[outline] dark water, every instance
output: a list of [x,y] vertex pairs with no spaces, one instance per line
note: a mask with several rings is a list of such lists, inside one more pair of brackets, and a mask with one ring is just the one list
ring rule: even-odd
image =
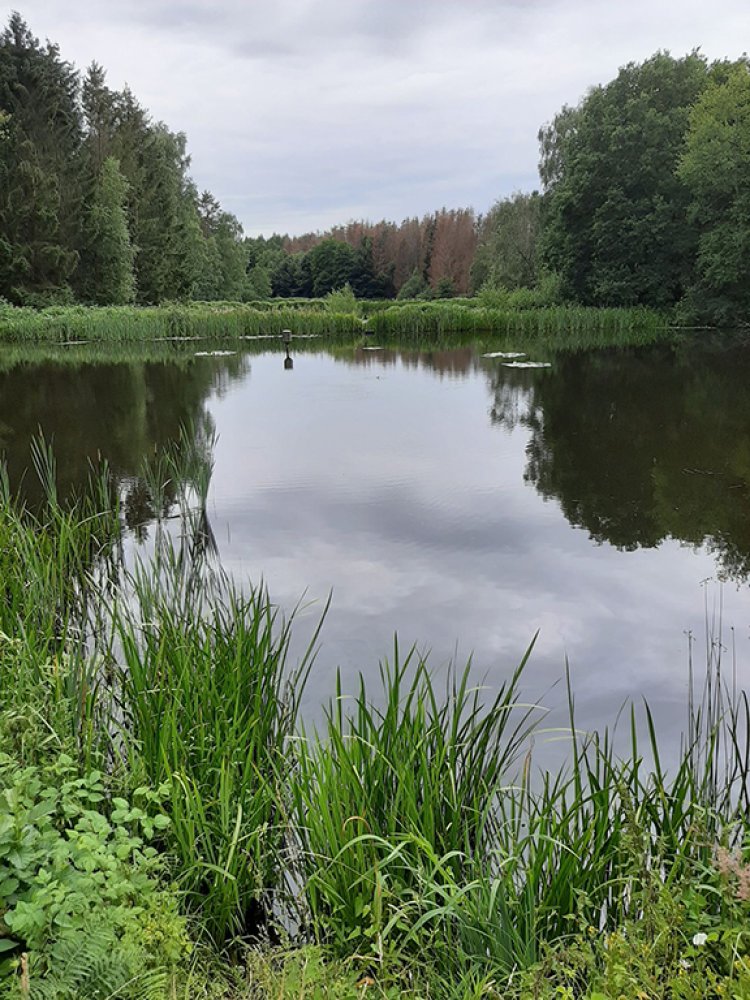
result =
[[177,437],[181,423],[214,427],[218,435],[209,513],[223,563],[239,576],[265,580],[274,599],[289,609],[304,595],[315,604],[300,615],[298,641],[301,648],[330,589],[334,596],[307,696],[312,705],[331,694],[337,666],[350,690],[359,671],[375,675],[397,632],[402,649],[416,642],[437,668],[473,653],[477,673],[492,684],[507,676],[536,632],[540,632],[525,680],[529,696],[560,706],[563,687],[551,688],[570,662],[581,725],[610,723],[625,698],[647,696],[664,723],[678,731],[685,716],[688,629],[703,641],[705,601],[712,617],[723,606],[724,641],[736,643],[740,682],[747,680],[750,558],[750,347],[736,340],[682,340],[668,347],[555,356],[549,369],[514,369],[468,348],[429,352],[332,350],[311,346],[287,369],[279,352],[242,353],[229,357],[196,357],[184,345],[179,359],[166,361],[20,362],[0,359],[0,440],[16,482],[28,461],[30,439],[40,426],[53,439],[64,488],[83,481],[89,460],[104,454],[126,485],[134,521],[141,511],[136,473],[143,458]]

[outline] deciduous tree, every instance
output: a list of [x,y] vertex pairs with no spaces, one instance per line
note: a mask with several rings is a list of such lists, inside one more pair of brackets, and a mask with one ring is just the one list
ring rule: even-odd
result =
[[691,193],[690,216],[699,233],[698,252],[695,280],[688,293],[687,304],[693,316],[721,324],[748,323],[750,319],[750,66],[743,60],[726,75],[717,76],[701,97],[691,112],[686,147],[679,166],[679,176]]
[[707,60],[697,52],[678,60],[663,52],[642,63],[625,66],[611,83],[593,89],[576,109],[564,108],[560,115],[540,132],[541,154],[540,172],[545,189],[543,250],[546,264],[561,276],[565,293],[582,302],[594,304],[668,306],[680,299],[690,276],[697,240],[696,228],[688,216],[689,192],[676,170],[688,126],[690,109],[710,81]]

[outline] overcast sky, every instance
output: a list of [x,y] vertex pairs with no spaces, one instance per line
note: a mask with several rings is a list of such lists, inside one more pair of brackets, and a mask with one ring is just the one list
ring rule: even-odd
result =
[[445,206],[485,210],[499,197],[537,185],[537,129],[565,103],[576,103],[589,86],[610,79],[624,62],[641,60],[661,48],[680,55],[698,46],[710,58],[741,55],[750,40],[750,0],[449,0],[59,0],[18,0],[17,6],[36,36],[59,42],[63,56],[84,69],[93,59],[103,64],[113,89],[128,85],[155,117],[188,134],[194,180],[240,218],[248,234],[318,230],[353,218],[397,220]]

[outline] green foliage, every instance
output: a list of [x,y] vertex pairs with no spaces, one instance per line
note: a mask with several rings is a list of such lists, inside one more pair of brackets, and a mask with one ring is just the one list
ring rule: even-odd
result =
[[156,307],[89,308],[80,306],[49,309],[42,311],[12,307],[0,308],[0,340],[21,343],[45,342],[54,343],[75,340],[117,343],[157,340],[163,338],[227,339],[248,336],[278,337],[286,328],[301,334],[351,334],[361,332],[361,324],[353,314],[335,314],[323,311],[321,304],[309,303],[289,304],[284,299],[278,308],[266,308],[260,303],[244,304],[235,302],[177,303]]
[[506,287],[489,280],[481,287],[476,297],[478,302],[483,308],[514,311],[519,310],[548,308],[559,304],[561,299],[559,278],[555,275],[543,272],[536,287],[532,288],[520,287],[510,292]]
[[[634,890],[633,913],[611,932],[603,932],[579,918],[567,939],[548,949],[539,964],[521,977],[518,991],[511,996],[574,997],[584,983],[590,1000],[641,1000],[646,996],[665,1000],[677,997],[687,1000],[718,1000],[725,996],[746,997],[750,988],[750,949],[747,939],[748,904],[721,875],[714,860],[707,866],[691,864],[679,879],[666,882],[651,868]],[[635,855],[632,863],[641,867],[644,859]],[[709,896],[716,905],[707,905]]]
[[357,299],[350,284],[346,283],[343,287],[330,291],[326,297],[326,307],[329,312],[337,314],[359,314]]
[[84,226],[84,247],[81,257],[81,293],[87,300],[102,305],[106,304],[119,305],[132,302],[135,294],[134,251],[130,241],[126,210],[127,183],[120,172],[118,161],[109,156],[102,164],[100,173],[96,180],[94,194],[88,206]]
[[51,43],[41,47],[19,15],[13,14],[0,38],[0,109],[2,116],[0,154],[0,294],[17,303],[36,307],[73,300],[71,288],[85,301],[111,305],[132,301],[135,292],[140,303],[189,298],[197,292],[206,299],[243,298],[246,262],[238,221],[217,207],[210,224],[202,228],[201,203],[189,176],[185,137],[152,120],[128,90],[118,93],[107,88],[103,69],[94,62],[87,72],[79,92],[78,75]]
[[452,279],[448,277],[443,277],[438,280],[434,290],[434,298],[439,299],[447,299],[455,297],[455,288]]
[[0,911],[9,994],[69,997],[174,995],[188,943],[173,893],[157,881],[168,865],[205,937],[220,943],[269,932],[295,896],[300,939],[318,948],[271,958],[237,994],[348,996],[364,982],[376,995],[629,998],[745,995],[748,985],[747,925],[750,869],[747,817],[749,712],[746,695],[727,696],[720,659],[709,661],[702,693],[691,690],[685,743],[668,775],[649,708],[644,709],[645,746],[632,710],[629,748],[618,754],[608,731],[581,735],[571,705],[566,764],[556,772],[533,773],[534,716],[519,694],[522,666],[494,694],[475,687],[469,669],[450,673],[444,692],[415,654],[382,666],[382,691],[360,690],[350,701],[338,686],[321,735],[303,732],[295,722],[309,655],[296,672],[285,665],[290,632],[261,589],[244,596],[215,571],[204,510],[209,465],[199,443],[156,463],[149,481],[156,497],[168,482],[180,483],[181,531],[157,530],[150,563],[137,563],[130,573],[106,562],[107,540],[117,539],[116,502],[106,489],[66,511],[55,498],[54,460],[39,444],[35,461],[47,485],[48,503],[37,517],[0,493],[0,564],[6,599],[0,605],[0,740],[13,754],[0,757]]
[[472,284],[475,289],[480,289],[487,284],[512,290],[519,288],[533,288],[537,281],[540,230],[541,226],[541,200],[537,192],[529,194],[518,192],[509,198],[496,202],[481,222],[477,248],[472,266]]
[[691,218],[699,229],[699,239],[696,280],[689,291],[686,306],[690,317],[723,325],[746,324],[750,319],[750,291],[747,280],[747,261],[750,249],[750,69],[744,60],[727,74],[714,79],[692,110],[685,149],[679,167],[679,175],[691,193]]
[[272,295],[285,298],[312,294],[309,272],[304,263],[304,254],[285,255],[274,268],[271,274]]
[[272,286],[271,277],[267,268],[261,265],[256,265],[248,274],[243,295],[249,300],[263,300],[270,299],[272,295]]
[[123,997],[141,997],[143,983],[162,986],[155,995],[165,996],[168,971],[183,957],[188,946],[184,922],[177,916],[174,898],[159,888],[157,852],[147,842],[170,823],[161,811],[154,812],[154,796],[145,789],[139,789],[140,807],[118,798],[109,801],[102,773],[93,771],[80,776],[72,759],[64,754],[43,768],[21,766],[4,754],[0,759],[0,929],[1,975],[28,977],[32,996],[97,997],[96,989],[123,989]]
[[678,60],[660,52],[642,64],[627,64],[610,84],[592,90],[576,109],[565,108],[540,134],[542,160],[540,170],[545,186],[543,252],[544,262],[560,275],[565,295],[587,304],[619,306],[646,305],[659,308],[672,305],[681,298],[691,274],[698,239],[695,226],[688,217],[689,192],[676,171],[689,123],[690,109],[709,83],[709,69],[704,57],[695,53]]
[[419,297],[421,293],[425,291],[427,283],[424,277],[420,272],[415,270],[403,285],[396,296],[398,300],[406,300],[415,299]]
[[248,957],[248,970],[252,979],[257,985],[263,996],[278,998],[302,997],[311,1000],[351,1000],[362,995],[363,987],[357,985],[361,978],[354,969],[330,961],[329,956],[318,946],[308,946],[303,948],[284,951],[278,950],[270,952],[251,952]]
[[133,597],[116,614],[122,653],[121,683],[123,692],[131,769],[154,785],[169,783],[171,818],[169,846],[179,860],[179,881],[191,907],[200,911],[203,927],[219,946],[236,935],[259,933],[268,921],[274,891],[284,887],[283,854],[285,842],[285,762],[312,647],[295,670],[286,669],[290,622],[283,622],[262,590],[243,597],[226,580],[182,575],[181,559],[166,535],[153,565],[139,566],[131,581]]
[[373,241],[370,236],[364,236],[355,251],[351,276],[351,284],[357,298],[368,299],[390,298],[394,295],[393,274],[393,265],[389,265],[386,270],[378,272],[375,263]]
[[261,268],[248,285],[246,273],[248,262],[247,250],[242,241],[242,229],[236,218],[229,213],[222,211],[219,204],[208,191],[204,191],[196,203],[204,244],[203,251],[207,259],[203,262],[194,282],[192,293],[195,298],[237,301],[247,297],[262,299],[270,296],[270,281]]
[[381,666],[384,707],[378,710],[368,696],[363,678],[351,713],[344,714],[341,686],[327,712],[326,740],[309,739],[301,745],[298,779],[292,784],[306,898],[314,930],[341,955],[370,955],[374,961],[392,946],[389,938],[403,938],[411,923],[404,913],[421,895],[426,873],[445,868],[454,882],[461,882],[475,859],[492,851],[492,806],[500,781],[507,777],[528,732],[531,712],[514,712],[520,668],[487,705],[471,686],[469,670],[450,676],[442,698],[423,661],[414,662],[412,653],[401,663],[396,647],[393,664]]
[[[601,309],[567,306],[534,308],[538,304],[537,293],[520,289],[510,294],[487,292],[487,299],[480,298],[469,303],[464,301],[409,303],[394,305],[371,314],[369,324],[375,335],[417,339],[455,333],[489,333],[524,340],[545,340],[561,345],[572,344],[583,337],[592,347],[595,343],[603,344],[645,342],[667,335],[665,321],[657,313],[643,309]],[[496,303],[484,306],[484,301]]]
[[6,135],[0,150],[0,293],[17,302],[36,304],[64,300],[70,296],[68,281],[77,263],[80,191],[77,173],[77,154],[82,137],[77,105],[77,77],[71,67],[61,59],[56,45],[41,46],[18,14],[14,12],[0,38],[0,107],[8,117],[4,122]]
[[351,279],[355,261],[355,251],[347,244],[334,239],[326,239],[311,250],[305,255],[304,266],[309,270],[311,285],[311,294],[315,296],[323,296],[336,289],[344,286]]
[[135,261],[138,301],[144,303],[153,303],[168,299],[187,299],[197,279],[201,252],[201,234],[196,208],[186,176],[187,163],[185,135],[172,133],[163,125],[147,126],[141,128],[141,146],[138,171],[134,178],[129,178],[137,203],[137,213],[133,213],[132,240],[137,249]]

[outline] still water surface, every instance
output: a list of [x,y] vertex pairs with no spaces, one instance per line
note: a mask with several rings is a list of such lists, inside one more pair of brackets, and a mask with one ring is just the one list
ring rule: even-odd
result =
[[218,433],[209,514],[223,564],[240,578],[264,579],[275,602],[291,609],[304,593],[313,604],[300,618],[296,641],[301,650],[329,590],[334,595],[307,695],[309,711],[329,697],[339,667],[345,689],[353,690],[359,670],[374,677],[397,632],[402,649],[415,642],[437,669],[473,654],[477,673],[491,685],[506,677],[538,630],[539,636],[523,684],[530,697],[560,708],[566,657],[572,673],[580,725],[610,724],[624,700],[646,695],[664,725],[678,732],[685,716],[687,630],[704,637],[704,605],[723,605],[724,641],[736,643],[740,683],[748,679],[750,542],[750,347],[738,341],[683,341],[655,348],[556,355],[550,369],[512,369],[467,347],[441,351],[326,349],[313,341],[286,369],[282,353],[260,347],[228,357],[194,357],[190,346],[169,361],[4,361],[0,355],[0,440],[16,482],[27,464],[29,440],[40,426],[53,439],[64,486],[83,480],[88,459],[104,454],[129,488],[132,509],[138,506],[136,474],[142,458],[177,437],[181,422],[209,422]]

